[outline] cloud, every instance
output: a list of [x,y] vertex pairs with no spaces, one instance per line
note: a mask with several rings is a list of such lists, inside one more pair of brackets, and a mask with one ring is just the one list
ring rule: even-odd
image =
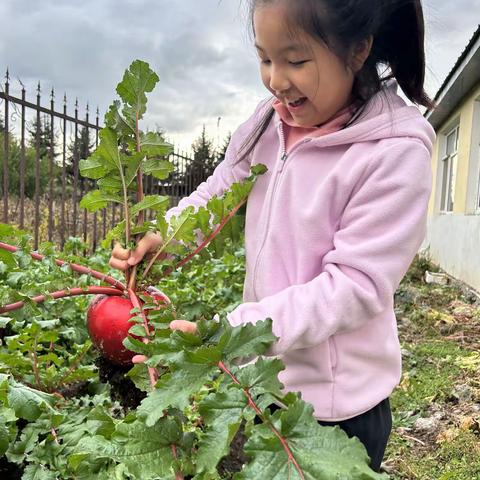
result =
[[[3,30],[0,45],[0,65],[9,66],[14,77],[19,77],[27,85],[29,96],[33,96],[35,83],[41,79],[44,93],[54,85],[59,99],[65,90],[71,101],[77,96],[83,107],[88,100],[92,107],[99,106],[103,113],[115,95],[115,87],[132,60],[140,58],[149,62],[162,79],[150,97],[149,126],[161,126],[183,149],[190,145],[205,123],[211,136],[220,138],[220,144],[227,132],[233,130],[250,115],[258,101],[268,95],[260,81],[256,57],[247,34],[247,23],[242,6],[245,2],[226,0],[69,0],[1,0],[0,9]],[[460,0],[454,3],[443,0],[426,0],[425,5],[427,28],[427,58],[430,68],[427,78],[428,93],[434,94],[460,54],[475,29],[478,20],[472,12],[480,12],[480,0]],[[217,131],[217,123],[219,116],[222,120]]]

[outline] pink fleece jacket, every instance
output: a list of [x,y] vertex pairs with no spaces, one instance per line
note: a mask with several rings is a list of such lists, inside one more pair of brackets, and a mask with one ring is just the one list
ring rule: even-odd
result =
[[238,164],[238,150],[272,102],[262,102],[251,117],[233,134],[225,159],[206,182],[169,212],[169,216],[177,214],[188,205],[203,206],[213,195],[220,195],[229,185],[248,176],[251,164],[263,163],[269,171],[259,178],[249,197],[246,214],[246,276],[244,288],[244,302],[228,315],[229,323],[236,325],[272,318],[274,333],[279,339],[268,354],[282,358],[286,368],[279,376],[287,391],[301,391],[303,399],[313,404],[317,419],[332,421],[347,419],[365,412],[390,395],[401,377],[401,356],[394,310],[394,293],[424,238],[428,200],[431,188],[431,171],[430,160],[435,133],[416,107],[407,105],[397,94],[397,82],[391,81],[370,101],[363,115],[348,128],[316,138],[305,137],[286,154],[282,122],[277,113],[249,158]]

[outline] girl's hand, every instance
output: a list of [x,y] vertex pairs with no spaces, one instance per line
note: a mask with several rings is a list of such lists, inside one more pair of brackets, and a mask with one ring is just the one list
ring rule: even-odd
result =
[[[122,248],[120,244],[116,243],[109,261],[109,265],[113,268],[124,271],[130,267],[136,265],[149,253],[153,253],[160,248],[163,242],[160,234],[152,232],[148,232],[138,243],[136,248],[132,251]],[[165,258],[165,255],[159,257],[159,259]]]
[[193,334],[197,334],[198,332],[196,323],[184,320],[174,320],[169,325],[172,330],[177,330],[181,331],[185,333]]
[[[169,325],[172,330],[178,330],[184,332],[184,333],[197,334],[197,327],[195,323],[184,320],[174,320]],[[144,355],[135,355],[132,359],[132,363],[137,364],[144,363],[148,358]]]

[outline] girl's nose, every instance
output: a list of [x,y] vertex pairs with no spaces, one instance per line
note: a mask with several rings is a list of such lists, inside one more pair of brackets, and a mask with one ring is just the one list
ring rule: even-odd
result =
[[270,88],[277,93],[283,92],[289,89],[291,85],[286,75],[279,69],[271,68],[270,75]]

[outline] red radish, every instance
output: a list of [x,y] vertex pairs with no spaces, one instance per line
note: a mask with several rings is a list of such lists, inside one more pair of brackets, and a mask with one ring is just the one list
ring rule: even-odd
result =
[[[102,354],[106,358],[114,363],[122,365],[129,365],[135,353],[128,350],[123,344],[123,340],[127,337],[129,329],[134,325],[129,320],[134,316],[130,312],[134,308],[129,298],[104,295],[97,295],[92,301],[87,312],[87,326],[89,334],[94,345]],[[158,291],[146,291],[145,296],[152,296],[159,307],[169,302],[168,297]]]

